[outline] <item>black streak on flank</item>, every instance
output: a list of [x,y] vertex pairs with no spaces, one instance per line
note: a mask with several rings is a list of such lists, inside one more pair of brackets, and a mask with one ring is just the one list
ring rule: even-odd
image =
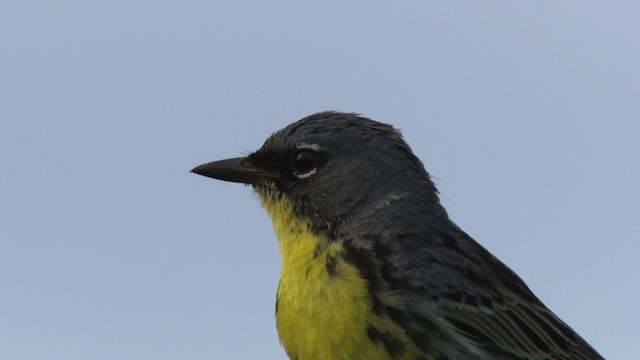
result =
[[395,338],[388,332],[382,332],[370,325],[367,328],[367,335],[373,342],[382,344],[387,352],[391,358],[396,359],[400,357],[404,352],[405,348],[403,343],[399,340]]
[[338,256],[331,256],[327,255],[326,257],[325,264],[327,272],[328,273],[330,277],[335,277],[337,273],[337,266]]
[[368,285],[374,293],[379,291],[384,290],[384,285],[379,275],[379,266],[376,262],[372,253],[367,249],[351,246],[345,244],[346,255],[345,260],[357,267],[362,277],[368,281]]
[[384,305],[378,294],[388,290],[380,277],[380,270],[378,265],[374,259],[373,255],[369,250],[352,246],[348,246],[345,243],[345,261],[352,264],[357,267],[360,274],[367,282],[368,290],[372,305],[372,311],[380,316],[384,311]]
[[[279,300],[280,300],[279,291],[278,289],[276,296],[275,307],[275,312],[276,316],[278,314]],[[278,288],[279,290],[280,285],[280,283],[279,283]]]

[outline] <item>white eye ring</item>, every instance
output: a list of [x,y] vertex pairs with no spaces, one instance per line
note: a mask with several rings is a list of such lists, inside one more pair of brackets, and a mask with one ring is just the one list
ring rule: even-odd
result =
[[304,179],[308,178],[316,173],[321,158],[321,154],[318,150],[311,147],[305,147],[300,147],[292,154],[291,161],[292,171],[295,176],[300,179]]
[[305,173],[300,174],[296,173],[293,174],[300,179],[303,179],[308,178],[315,174],[317,172],[317,168],[313,168],[312,170]]

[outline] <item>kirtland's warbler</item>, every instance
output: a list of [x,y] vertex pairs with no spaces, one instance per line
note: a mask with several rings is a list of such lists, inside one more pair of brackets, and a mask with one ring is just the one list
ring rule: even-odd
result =
[[276,323],[280,339],[289,357],[298,360],[331,359],[603,359],[592,347],[542,303],[516,274],[452,222],[440,203],[435,186],[420,160],[416,157],[399,132],[391,126],[349,113],[321,112],[302,119],[271,135],[260,149],[244,157],[212,162],[193,168],[194,173],[217,179],[251,185],[273,221],[282,258],[281,275],[276,301]]

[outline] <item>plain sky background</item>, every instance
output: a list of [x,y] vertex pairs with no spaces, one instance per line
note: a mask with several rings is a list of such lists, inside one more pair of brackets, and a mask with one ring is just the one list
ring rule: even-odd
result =
[[280,260],[271,223],[248,187],[211,180],[189,173],[195,165],[256,150],[270,133],[310,113],[333,109],[358,113],[399,127],[436,181],[451,217],[472,236],[517,272],[547,305],[609,359],[640,359],[640,265],[640,6],[638,2],[542,1],[531,2],[369,1],[0,1],[0,360],[286,359],[275,330],[274,303]]

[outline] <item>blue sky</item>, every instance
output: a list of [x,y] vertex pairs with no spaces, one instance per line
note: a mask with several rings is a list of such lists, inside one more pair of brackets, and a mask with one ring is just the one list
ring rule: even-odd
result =
[[275,331],[274,300],[279,272],[278,248],[269,219],[247,187],[210,180],[188,173],[197,164],[253,151],[274,131],[306,115],[330,109],[354,112],[397,126],[434,177],[452,219],[518,273],[544,302],[609,359],[638,359],[640,272],[637,259],[640,249],[640,8],[636,2],[552,2],[224,1],[5,1],[0,4],[0,330],[0,359],[285,359]]

